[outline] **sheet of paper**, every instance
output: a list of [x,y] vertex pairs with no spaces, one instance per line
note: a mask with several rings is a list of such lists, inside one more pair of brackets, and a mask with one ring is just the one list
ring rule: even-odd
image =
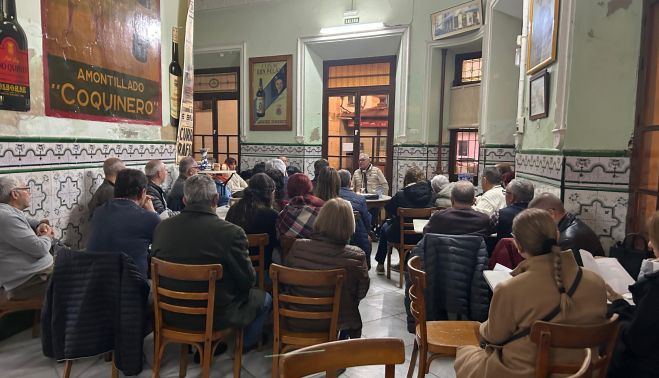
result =
[[423,229],[425,226],[429,221],[430,220],[424,219],[413,219],[413,224],[415,233],[419,233],[419,234],[423,233]]
[[624,294],[629,292],[628,286],[634,284],[635,281],[615,258],[608,258],[604,257],[595,259],[592,254],[584,250],[580,250],[580,254],[583,262],[583,267],[597,274],[617,293]]
[[508,273],[512,272],[512,269],[509,268],[498,263],[496,263],[493,269],[495,271],[501,271],[508,272]]
[[512,277],[509,272],[505,271],[490,270],[486,270],[482,272],[488,284],[493,291],[498,284]]

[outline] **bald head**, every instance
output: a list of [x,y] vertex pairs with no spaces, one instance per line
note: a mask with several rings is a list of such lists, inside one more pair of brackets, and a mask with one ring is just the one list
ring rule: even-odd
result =
[[474,203],[475,194],[475,190],[474,186],[471,182],[467,181],[457,181],[453,186],[451,192],[451,196],[452,206],[455,208],[466,208],[471,207]]
[[119,158],[112,157],[105,160],[103,164],[103,168],[105,179],[113,183],[116,179],[118,172],[126,168],[124,164]]
[[538,195],[529,202],[528,208],[536,208],[545,210],[550,212],[552,216],[557,223],[561,220],[566,213],[564,206],[560,198],[550,193],[545,192]]

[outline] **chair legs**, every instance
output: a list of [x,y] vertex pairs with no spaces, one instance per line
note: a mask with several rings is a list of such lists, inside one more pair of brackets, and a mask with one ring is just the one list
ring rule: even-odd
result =
[[239,378],[241,371],[241,365],[243,345],[243,328],[234,330],[236,333],[235,338],[234,357],[233,376]]
[[210,341],[206,341],[203,345],[203,357],[201,358],[202,368],[202,378],[209,378],[210,374],[210,369],[211,361],[213,353],[212,349],[212,345]]
[[[179,378],[183,378],[187,375],[188,353],[188,344],[181,344],[180,347],[180,351],[179,372]],[[154,366],[154,370],[155,372],[155,368]]]
[[401,288],[403,287],[404,276],[405,262],[405,252],[404,248],[398,248],[399,260],[399,283],[398,287]]
[[425,377],[429,369],[428,361],[427,356],[427,349],[422,344],[419,349],[419,363],[417,377],[421,378]]
[[70,376],[73,361],[71,360],[66,360],[65,363],[63,378],[69,378]]
[[391,277],[391,255],[393,252],[393,245],[389,243],[387,245],[387,261],[386,266],[387,264],[386,271],[386,275],[387,279],[390,279]]
[[419,350],[417,341],[415,340],[414,342],[413,349],[410,361],[410,363],[408,371],[407,378],[412,378],[418,354],[418,350]]

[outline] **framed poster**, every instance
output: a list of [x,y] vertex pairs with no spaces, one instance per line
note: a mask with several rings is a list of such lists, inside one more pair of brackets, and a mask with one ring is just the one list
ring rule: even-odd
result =
[[529,82],[529,120],[536,120],[541,118],[545,118],[548,116],[549,96],[549,74],[546,69],[540,72],[539,72],[532,77]]
[[529,17],[528,47],[527,58],[527,74],[532,74],[540,70],[555,61],[556,56],[559,7],[559,0],[530,0]]
[[287,131],[292,130],[292,92],[289,86],[293,84],[291,79],[292,61],[292,55],[250,58],[249,63],[250,108],[250,130],[257,131]]
[[431,14],[431,29],[432,39],[436,40],[460,34],[480,28],[483,24],[482,20],[482,9],[481,0],[474,0]]
[[161,86],[161,43],[160,0],[116,0],[112,1],[90,0],[79,1],[41,0],[45,94],[45,111],[47,116],[92,120],[96,121],[162,125]]

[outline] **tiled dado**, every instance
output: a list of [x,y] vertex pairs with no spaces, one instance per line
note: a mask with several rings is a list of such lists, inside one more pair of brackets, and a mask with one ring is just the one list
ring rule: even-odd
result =
[[400,145],[393,148],[393,172],[392,193],[394,193],[403,186],[403,181],[405,173],[410,167],[415,166],[420,168],[426,173],[426,177],[431,178],[438,170],[438,155],[441,154],[441,171],[447,172],[448,166],[448,146],[441,147],[428,145]]
[[[622,156],[587,156],[597,154],[565,151],[563,155],[550,155],[517,153],[516,158],[516,172],[519,177],[524,177],[534,182],[536,193],[551,192],[562,197],[567,210],[575,214],[597,233],[606,251],[616,240],[622,240],[625,235],[630,165],[629,157]],[[603,153],[610,155],[624,155],[615,151]]]
[[287,157],[290,165],[298,167],[304,172],[313,176],[313,165],[315,161],[321,157],[322,147],[318,145],[280,144],[273,145],[259,144],[247,144],[243,143],[241,146],[241,170],[252,168],[257,163],[266,161],[283,155]]
[[[478,175],[481,176],[485,167],[489,167],[501,163],[508,163],[515,164],[515,149],[513,145],[481,145],[479,152],[479,156]],[[481,181],[479,180],[479,186]]]
[[87,205],[96,190],[103,180],[102,163],[106,158],[116,156],[123,160],[129,167],[142,170],[147,160],[158,159],[166,163],[170,174],[164,186],[169,187],[178,174],[178,170],[173,163],[175,148],[173,143],[151,142],[99,141],[88,141],[84,142],[59,140],[55,141],[9,141],[0,137],[0,175],[11,174],[24,181],[31,189],[31,203],[26,211],[29,216],[39,219],[48,219],[55,228],[56,236],[72,247],[82,247],[87,236],[89,215]]

